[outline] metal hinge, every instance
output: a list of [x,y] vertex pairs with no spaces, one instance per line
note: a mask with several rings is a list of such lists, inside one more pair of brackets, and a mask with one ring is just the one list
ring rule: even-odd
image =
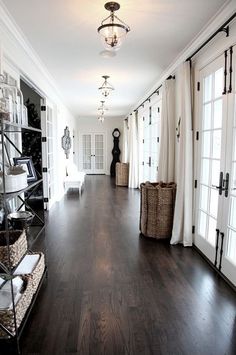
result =
[[143,142],[144,144],[144,140],[143,138]]
[[200,91],[200,82],[197,82],[197,91]]
[[42,142],[47,142],[47,137],[42,137]]
[[160,111],[160,107],[158,107],[157,111],[158,109],[158,114]]
[[143,167],[144,166],[144,162],[142,162]]
[[198,142],[199,138],[199,131],[196,131],[196,139]]
[[47,173],[48,171],[49,170],[45,167],[43,167],[42,170],[43,173]]
[[157,137],[157,143],[159,143],[159,137]]
[[49,199],[47,198],[45,198],[43,199],[45,203],[48,203],[49,201]]
[[46,111],[46,106],[44,105],[42,106],[41,107],[41,111]]
[[192,226],[192,234],[195,234],[195,226]]
[[194,183],[194,187],[197,188],[197,180],[195,180]]
[[145,117],[143,117],[143,121],[145,121]]

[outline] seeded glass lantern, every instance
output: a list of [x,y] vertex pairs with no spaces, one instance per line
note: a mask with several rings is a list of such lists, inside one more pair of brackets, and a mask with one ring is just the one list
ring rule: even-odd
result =
[[98,33],[100,34],[102,42],[105,48],[106,49],[115,51],[119,49],[125,38],[126,34],[130,31],[130,27],[117,17],[114,13],[115,11],[119,10],[120,6],[117,2],[109,2],[104,5],[104,6],[106,10],[110,11],[110,15],[102,21],[100,26],[98,28]]

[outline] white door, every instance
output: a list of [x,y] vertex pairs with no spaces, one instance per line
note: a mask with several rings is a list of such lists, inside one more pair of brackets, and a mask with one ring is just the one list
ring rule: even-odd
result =
[[[236,255],[235,240],[236,236],[235,229],[236,204],[234,201],[235,191],[231,188],[232,184],[235,154],[235,149],[232,149],[232,142],[235,141],[235,118],[233,117],[235,98],[235,93],[228,93],[229,76],[225,82],[224,69],[225,59],[221,56],[201,70],[199,79],[200,81],[199,104],[199,115],[201,118],[199,127],[198,156],[198,170],[196,198],[196,221],[195,244],[209,259],[232,282],[236,285]],[[229,185],[229,193],[227,193],[227,185]],[[226,94],[224,93],[225,86],[227,86]]]
[[53,111],[53,106],[51,105],[44,99],[42,102],[41,111],[42,133],[43,138],[42,147],[43,171],[44,196],[45,201],[45,209],[49,210],[52,205],[55,201],[55,151],[56,123]]
[[[159,155],[160,134],[161,116],[161,96],[158,95],[155,101],[152,99],[152,104],[145,108],[143,112],[143,136],[142,147],[142,151],[139,156],[143,158],[143,162],[141,162],[142,166],[140,166],[140,172],[142,175],[143,182],[147,181],[156,182],[157,178],[157,174]],[[143,169],[141,168],[143,165]]]
[[[233,68],[231,80],[232,84],[232,92],[227,95],[228,111],[228,127],[226,141],[226,151],[225,174],[226,181],[225,185],[226,191],[224,191],[223,218],[221,236],[224,239],[223,242],[224,247],[222,255],[222,263],[221,270],[234,285],[236,285],[236,77],[235,73],[236,67],[236,55],[232,55],[232,68]],[[236,51],[236,47],[234,47],[234,52]]]
[[90,174],[105,174],[106,167],[104,162],[106,161],[105,156],[106,151],[105,148],[105,133],[86,133],[81,135],[82,151],[82,169],[85,173]]

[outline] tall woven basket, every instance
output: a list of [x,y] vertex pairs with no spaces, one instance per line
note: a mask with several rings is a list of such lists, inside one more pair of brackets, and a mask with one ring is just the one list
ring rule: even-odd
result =
[[140,215],[140,232],[145,236],[158,239],[170,238],[172,233],[174,211],[176,192],[176,183],[161,183],[163,182],[153,183],[147,182],[140,185],[141,194]]
[[117,164],[116,162],[116,185],[119,186],[128,186],[129,172],[129,167],[128,163],[122,163],[118,162]]

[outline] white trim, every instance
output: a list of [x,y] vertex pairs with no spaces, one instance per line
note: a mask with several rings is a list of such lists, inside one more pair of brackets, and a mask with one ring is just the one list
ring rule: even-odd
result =
[[182,63],[199,47],[226,21],[229,19],[236,10],[236,4],[235,0],[231,0],[226,2],[213,17],[195,37],[182,51],[162,74],[153,86],[148,90],[146,94],[142,96],[138,102],[133,106],[127,115],[134,110],[143,102],[144,98],[149,97],[156,88],[161,85],[166,79],[169,75],[173,75],[180,64]]
[[[28,58],[32,61],[32,63],[37,69],[37,71],[41,73],[43,78],[47,81],[47,85],[49,84],[51,90],[49,91],[53,92],[55,101],[60,101],[67,107],[64,101],[63,96],[54,79],[48,71],[46,66],[40,58],[34,49],[29,42],[27,38],[23,32],[17,24],[12,16],[7,9],[2,0],[0,0],[0,21],[1,31],[10,33],[14,40],[18,42]],[[20,75],[30,81],[37,90],[41,93],[42,92],[31,77],[31,80],[24,71],[19,68],[18,63],[13,60],[15,60],[14,56],[10,52],[8,47],[3,44],[2,48],[3,54],[3,61],[5,60],[14,66],[18,68]],[[44,93],[43,96],[49,96]],[[2,27],[1,22],[3,25]]]
[[[81,130],[79,134],[79,150],[80,154],[79,155],[79,171],[82,171],[88,174],[102,174],[109,175],[108,167],[107,144],[107,132],[105,131],[95,131],[85,130]],[[91,135],[92,139],[91,140],[91,148],[94,155],[95,145],[95,135],[100,135],[98,134],[103,135],[104,139],[104,168],[102,172],[97,172],[93,166],[92,165],[91,170],[84,170],[83,167],[83,143],[82,139],[83,135]]]

